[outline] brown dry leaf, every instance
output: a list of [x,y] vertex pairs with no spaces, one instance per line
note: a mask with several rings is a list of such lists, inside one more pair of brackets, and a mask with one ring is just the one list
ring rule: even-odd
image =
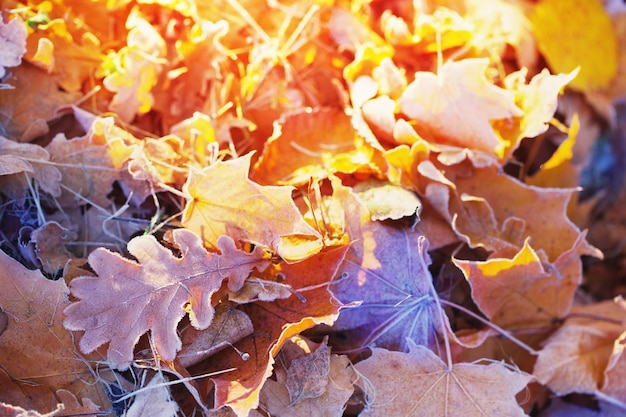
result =
[[574,294],[582,280],[580,260],[581,247],[585,246],[585,233],[581,233],[579,238],[571,249],[567,251],[550,267],[545,266],[536,252],[531,246],[529,239],[524,244],[521,250],[511,259],[493,258],[483,262],[453,259],[454,263],[462,270],[472,289],[472,297],[483,313],[497,325],[507,328],[529,328],[547,326],[554,320],[564,318],[572,306]]
[[[491,256],[496,256],[500,248],[487,243],[494,237],[501,242],[507,242],[521,248],[526,238],[532,237],[532,245],[535,250],[544,252],[548,261],[553,262],[562,254],[573,247],[580,234],[579,229],[567,217],[567,205],[576,189],[542,188],[526,185],[511,177],[498,172],[497,167],[488,167],[474,171],[472,175],[455,178],[458,196],[466,194],[468,201],[475,201],[474,196],[485,201],[493,212],[496,228],[493,237],[488,226],[483,231],[481,223],[495,224],[490,221],[486,222],[482,212],[477,212],[471,206],[463,204],[457,209],[451,209],[451,214],[458,213],[455,223],[456,232],[471,237],[470,243],[473,247],[479,242],[488,250],[497,252]],[[581,249],[582,253],[601,258],[601,252],[586,243]],[[502,257],[511,257],[513,253],[507,252]]]
[[496,86],[488,80],[486,74],[489,63],[488,59],[475,58],[454,62],[450,61],[445,63],[439,75],[429,72],[419,72],[415,74],[415,79],[407,88],[398,101],[401,111],[416,122],[416,130],[421,136],[430,141],[478,150],[494,155],[501,155],[505,145],[494,132],[491,122],[521,116],[523,112],[515,105],[513,93]]
[[[319,395],[294,403],[290,398],[289,383],[286,379],[285,371],[279,367],[275,370],[277,380],[268,379],[261,392],[261,404],[274,416],[280,417],[299,416],[322,417],[338,417],[342,416],[348,399],[354,390],[353,382],[355,374],[351,367],[347,356],[329,355],[323,378],[317,381],[317,385],[323,386]],[[299,352],[304,352],[302,348],[309,348],[301,338],[292,344],[303,345]],[[316,367],[312,372],[311,376],[320,377],[319,373]],[[314,353],[311,353],[307,356],[303,356],[304,361]],[[282,354],[289,345],[284,346]]]
[[[338,266],[344,258],[347,250],[346,246],[337,248],[329,248],[303,261],[292,264],[281,264],[277,271],[268,268],[265,275],[279,273],[283,275],[286,283],[293,287],[295,293],[291,297],[270,302],[257,302],[243,305],[238,307],[249,315],[254,325],[254,333],[235,345],[238,350],[226,349],[189,371],[193,374],[201,374],[235,368],[235,370],[213,378],[215,386],[215,407],[229,406],[240,417],[247,416],[249,411],[259,406],[259,394],[264,383],[272,375],[274,359],[284,344],[292,337],[318,324],[332,325],[337,318],[340,304],[327,289],[328,283],[336,274]],[[251,356],[246,360],[242,360],[241,351]]]
[[67,139],[63,134],[57,134],[45,149],[50,153],[50,158],[62,175],[63,192],[58,200],[60,205],[64,207],[72,207],[79,205],[94,204],[103,208],[111,207],[111,202],[107,197],[111,190],[115,181],[122,179],[122,171],[118,161],[113,160],[113,147],[109,145],[106,134],[101,130],[110,131],[114,120],[110,119],[96,119],[89,132],[84,136],[80,138]]
[[[23,56],[26,52],[26,40],[28,34],[24,22],[17,18],[14,18],[7,23],[0,20],[0,51],[0,79],[4,78],[7,67],[15,67],[20,65]],[[6,84],[2,83],[0,89],[10,87]]]
[[35,230],[31,234],[31,239],[36,248],[36,255],[42,270],[47,273],[54,275],[63,270],[66,264],[70,261],[71,257],[70,253],[66,250],[64,245],[70,238],[70,231],[64,228],[56,222],[48,222]]
[[559,395],[564,395],[575,392],[582,393],[593,393],[599,390],[603,384],[608,363],[614,348],[614,343],[624,330],[622,323],[626,318],[626,313],[614,301],[606,301],[583,306],[575,306],[572,310],[573,317],[567,319],[564,323],[546,342],[544,347],[540,352],[533,373],[540,382],[548,386]]
[[243,338],[252,334],[254,330],[253,325],[249,317],[243,312],[227,306],[220,304],[215,307],[215,315],[209,327],[202,330],[193,329],[192,325],[180,330],[182,343],[182,347],[176,358],[176,365],[186,368],[193,365],[234,344]]
[[[0,401],[10,398],[17,407],[23,404],[27,408],[35,407],[23,393],[22,386],[36,385],[46,389],[38,396],[49,395],[60,389],[66,389],[80,398],[88,398],[97,403],[103,411],[109,408],[109,403],[103,388],[97,380],[89,364],[87,359],[99,359],[95,356],[85,358],[78,353],[74,345],[74,336],[62,326],[63,308],[69,304],[67,299],[69,292],[63,280],[55,281],[46,280],[39,271],[30,271],[2,252],[0,256],[0,284],[3,290],[0,294],[0,313],[7,318],[7,327],[0,335],[0,367],[19,387],[20,401],[16,402],[10,389],[0,389]],[[38,411],[47,412],[52,404],[39,404]]]
[[317,398],[323,394],[327,389],[330,366],[330,349],[327,344],[327,337],[317,348],[316,350],[301,358],[294,358],[288,367],[285,384],[289,393],[290,404],[293,405],[307,399]]
[[321,249],[321,237],[318,232],[306,223],[291,198],[292,186],[261,186],[247,178],[252,154],[248,155],[225,162],[218,162],[201,170],[191,170],[183,191],[188,197],[182,220],[184,227],[197,233],[202,239],[205,246],[214,247],[219,236],[226,234],[237,240],[260,244],[270,248],[285,259],[296,260],[309,256]]
[[98,277],[77,277],[69,284],[73,295],[81,300],[66,307],[64,326],[69,329],[86,331],[79,342],[82,352],[91,352],[109,341],[107,360],[112,368],[127,369],[133,359],[133,349],[140,337],[150,329],[159,357],[165,361],[173,361],[182,344],[177,334],[177,325],[187,312],[193,326],[198,329],[206,329],[214,318],[214,309],[211,303],[211,295],[220,288],[224,279],[228,278],[228,286],[233,290],[240,288],[253,268],[263,270],[268,264],[263,251],[258,248],[250,254],[236,248],[234,242],[226,235],[217,240],[217,244],[220,254],[206,252],[198,236],[185,229],[176,229],[172,234],[172,243],[181,254],[180,258],[164,247],[152,236],[139,236],[128,242],[127,249],[138,261],[135,262],[102,248],[97,249],[89,255],[89,262]]
[[498,416],[521,417],[525,415],[514,396],[525,387],[532,377],[519,371],[515,371],[500,363],[485,365],[462,363],[454,364],[450,370],[443,361],[428,349],[410,342],[410,350],[406,353],[388,351],[384,349],[374,348],[371,357],[353,366],[361,377],[357,383],[367,395],[366,409],[359,415],[364,417],[369,416],[462,416],[471,417]]
[[40,188],[53,196],[58,197],[61,193],[61,189],[59,184],[61,180],[61,173],[58,168],[50,164],[50,156],[48,152],[39,146],[32,144],[14,142],[0,135],[0,183],[2,186],[2,193],[11,198],[22,198],[29,187],[29,177],[34,178]]
[[45,72],[29,63],[24,63],[10,72],[11,74],[4,81],[14,86],[16,89],[6,90],[0,90],[0,108],[2,116],[3,135],[21,142],[28,142],[36,137],[47,133],[49,129],[47,122],[57,116],[56,111],[58,107],[75,103],[81,96],[81,92],[67,92],[59,88],[56,82],[52,77],[46,76]]

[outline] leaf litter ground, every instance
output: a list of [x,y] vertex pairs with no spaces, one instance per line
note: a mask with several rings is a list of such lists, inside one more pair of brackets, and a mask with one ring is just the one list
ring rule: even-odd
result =
[[624,220],[626,141],[626,84],[626,10],[620,2],[593,1],[581,8],[562,0],[413,2],[300,0],[146,1],[67,1],[25,2],[2,0],[0,28],[0,233],[0,415],[254,416],[499,415],[559,416],[625,415],[626,260]]

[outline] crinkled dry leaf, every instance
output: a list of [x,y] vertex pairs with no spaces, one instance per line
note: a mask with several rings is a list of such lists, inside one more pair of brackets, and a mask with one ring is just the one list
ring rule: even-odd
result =
[[388,351],[384,349],[374,348],[371,357],[353,366],[361,377],[357,383],[367,395],[366,407],[360,416],[465,416],[469,417],[498,416],[521,417],[525,415],[514,396],[524,388],[531,379],[531,376],[511,369],[501,363],[493,363],[486,365],[463,363],[455,364],[448,370],[446,364],[429,349],[409,342],[410,350],[406,353]]
[[316,348],[316,350],[301,358],[293,359],[287,370],[285,384],[289,392],[290,404],[292,405],[307,399],[317,398],[323,394],[327,389],[330,366],[330,349],[327,344],[327,339]]
[[358,198],[364,202],[370,214],[372,220],[376,221],[390,219],[397,220],[403,217],[416,216],[415,223],[419,220],[422,204],[417,195],[406,189],[388,182],[374,181],[369,180],[359,183],[353,189]]
[[160,358],[166,361],[173,361],[182,344],[177,334],[177,323],[188,313],[193,326],[198,329],[205,329],[212,323],[214,311],[210,296],[220,288],[224,279],[228,278],[229,289],[239,289],[253,268],[263,270],[269,263],[261,249],[248,253],[237,249],[230,237],[224,236],[216,241],[220,253],[209,253],[203,247],[199,237],[186,229],[177,229],[172,234],[172,243],[182,255],[177,257],[164,247],[152,236],[142,236],[132,239],[127,246],[128,252],[136,258],[135,262],[102,248],[97,249],[89,255],[89,262],[98,277],[76,277],[70,284],[71,294],[81,300],[66,307],[64,326],[69,329],[86,331],[79,342],[82,352],[90,352],[109,341],[108,360],[111,367],[125,370],[133,360],[133,349],[140,337],[149,330]]

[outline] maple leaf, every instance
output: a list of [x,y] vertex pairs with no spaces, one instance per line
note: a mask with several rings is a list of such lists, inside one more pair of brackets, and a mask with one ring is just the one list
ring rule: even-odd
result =
[[536,37],[539,49],[543,54],[549,65],[555,72],[568,72],[580,66],[581,70],[577,78],[572,81],[571,86],[586,91],[605,86],[615,76],[617,69],[617,55],[618,47],[615,30],[601,0],[590,0],[580,7],[572,7],[569,2],[561,0],[541,0],[536,4],[531,16],[533,31]]
[[[19,19],[15,18],[6,23],[0,20],[0,51],[0,79],[4,78],[6,71],[6,67],[15,67],[21,64],[22,57],[26,52],[26,40],[28,35],[25,24]],[[11,88],[11,86],[0,82],[0,88]]]
[[567,319],[564,323],[545,343],[537,358],[533,373],[541,383],[548,385],[553,391],[560,395],[576,392],[581,393],[593,393],[599,390],[604,383],[604,375],[616,341],[624,330],[622,324],[626,318],[625,312],[613,300],[582,306],[575,306],[572,310],[573,317]]
[[426,139],[436,142],[474,149],[497,155],[501,153],[504,145],[494,132],[491,121],[521,116],[523,112],[515,105],[513,94],[489,82],[485,74],[490,61],[486,59],[476,58],[455,62],[449,61],[443,65],[441,74],[437,75],[430,72],[418,72],[398,101],[401,111],[417,123],[416,130]]
[[[338,266],[345,257],[347,246],[324,250],[298,263],[280,265],[279,272],[285,278],[285,282],[293,287],[294,295],[288,298],[267,302],[258,301],[240,306],[241,310],[248,314],[253,323],[255,332],[235,345],[238,350],[226,349],[193,369],[193,374],[202,374],[234,368],[231,372],[213,378],[215,386],[215,407],[229,406],[239,417],[247,416],[250,410],[257,408],[259,404],[259,394],[266,380],[271,376],[275,357],[286,342],[292,337],[318,324],[332,325],[337,318],[340,304],[327,289],[328,283],[336,274]],[[247,353],[250,359],[242,360],[241,352]],[[265,274],[277,274],[268,267]]]
[[431,261],[428,252],[428,240],[416,231],[407,230],[377,222],[369,221],[369,213],[355,197],[347,195],[344,204],[344,210],[351,215],[348,221],[347,233],[353,242],[344,262],[339,268],[340,278],[330,287],[333,293],[343,304],[358,303],[358,305],[342,310],[333,330],[347,332],[347,339],[353,344],[349,348],[359,348],[375,342],[379,346],[404,349],[408,339],[422,345],[435,345],[437,330],[443,313],[436,308],[431,289],[431,277],[428,267]]
[[107,409],[109,404],[102,386],[97,383],[87,360],[98,360],[99,356],[83,357],[78,354],[74,345],[74,336],[62,326],[63,308],[69,304],[67,297],[69,292],[63,280],[51,281],[44,278],[39,271],[30,271],[4,253],[0,251],[0,318],[6,318],[6,327],[0,331],[0,373],[9,375],[12,381],[18,382],[18,387],[10,388],[5,385],[0,390],[0,401],[10,400],[17,391],[19,402],[13,402],[18,406],[23,405],[29,408],[37,407],[41,411],[49,411],[50,403],[45,401],[41,404],[31,402],[21,387],[32,385],[42,387],[35,397],[55,400],[53,394],[61,389],[65,389],[81,397],[86,397],[98,403],[101,409]]
[[409,341],[409,349],[407,353],[393,352],[378,348],[372,349],[372,356],[356,364],[355,369],[362,377],[357,383],[369,397],[361,416],[462,416],[472,417],[495,416],[526,416],[515,400],[515,395],[524,388],[531,379],[530,375],[514,371],[501,363],[493,363],[486,365],[463,363],[454,364],[451,369],[429,349]]
[[[261,186],[247,178],[252,154],[241,157],[224,162],[218,162],[201,170],[191,170],[183,191],[188,197],[182,220],[184,227],[197,233],[208,247],[214,246],[219,236],[226,234],[237,240],[250,242],[268,247],[286,259],[296,260],[310,255],[321,248],[320,234],[306,223],[291,198],[292,186]],[[313,250],[306,245],[303,254],[298,247],[299,242],[293,243],[289,238],[300,238],[306,242],[312,242]]]
[[536,252],[532,249],[528,240],[517,254],[511,259],[494,258],[483,262],[452,260],[462,270],[472,289],[472,296],[479,307],[494,323],[504,327],[539,327],[549,323],[553,320],[563,318],[570,310],[575,292],[581,282],[582,276],[579,258],[581,249],[585,246],[585,233],[582,233],[572,248],[564,253],[550,268],[545,268]]
[[109,341],[107,357],[112,368],[126,369],[133,359],[133,349],[140,337],[150,329],[158,355],[165,361],[172,361],[183,345],[176,334],[177,323],[189,312],[191,324],[198,329],[205,329],[211,324],[215,311],[211,303],[211,295],[220,288],[224,279],[229,278],[228,287],[234,290],[241,287],[245,279],[253,268],[264,269],[269,263],[260,247],[251,253],[238,250],[231,238],[224,236],[217,240],[217,244],[220,254],[206,252],[199,237],[186,229],[176,229],[172,234],[172,243],[181,253],[180,259],[175,256],[152,236],[139,236],[128,242],[127,249],[138,261],[135,262],[102,248],[98,248],[89,255],[89,263],[99,277],[79,277],[72,280],[70,287],[72,294],[81,300],[66,307],[64,326],[69,329],[86,331],[79,342],[82,352],[90,352]]

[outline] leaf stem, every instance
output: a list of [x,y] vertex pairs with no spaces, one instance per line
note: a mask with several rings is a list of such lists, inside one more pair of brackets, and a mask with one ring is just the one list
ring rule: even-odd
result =
[[533,355],[537,355],[540,353],[514,336],[510,333],[499,326],[487,320],[468,309],[464,307],[453,302],[442,299],[441,298],[440,302],[448,306],[455,308],[476,319],[487,326],[495,330],[502,335],[520,347],[528,352]]

